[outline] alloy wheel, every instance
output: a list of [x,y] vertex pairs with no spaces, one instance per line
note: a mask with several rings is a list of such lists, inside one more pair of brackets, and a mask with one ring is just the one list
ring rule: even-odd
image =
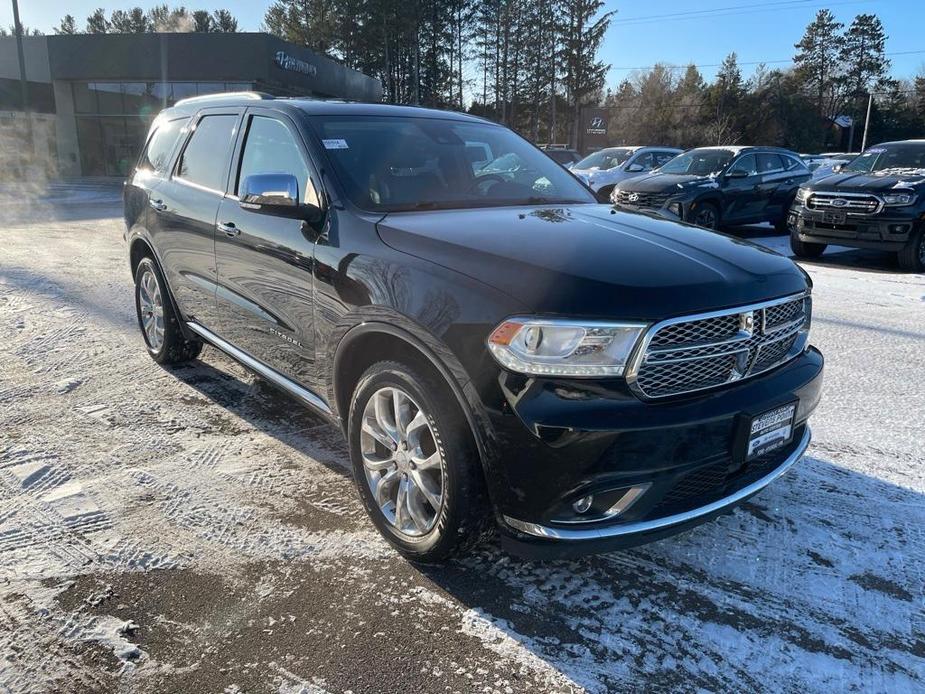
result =
[[397,530],[406,536],[419,537],[431,531],[436,523],[444,501],[444,462],[426,412],[404,391],[395,387],[385,387],[376,391],[368,401],[364,409],[360,437],[360,446],[366,480],[370,490],[385,519]]
[[149,347],[155,352],[160,350],[164,341],[164,311],[161,290],[156,276],[151,269],[147,269],[142,276],[138,288],[139,296],[140,316],[142,325]]
[[696,225],[709,229],[716,229],[716,215],[712,208],[705,207],[698,211],[694,221]]

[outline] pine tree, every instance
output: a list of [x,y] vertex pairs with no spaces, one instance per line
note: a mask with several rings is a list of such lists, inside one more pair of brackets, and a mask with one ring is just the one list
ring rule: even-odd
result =
[[214,31],[213,19],[212,15],[206,10],[197,10],[191,13],[192,27],[193,32],[202,33],[208,33]]
[[74,16],[67,13],[54,30],[56,34],[63,35],[72,35],[78,33]]
[[104,34],[110,32],[110,22],[106,17],[104,8],[97,8],[92,14],[87,17],[86,24],[86,32],[90,34]]
[[234,16],[226,9],[220,9],[213,12],[213,23],[214,31],[221,33],[236,33],[238,30],[238,22]]
[[114,33],[144,33],[151,30],[151,26],[145,13],[139,6],[126,11],[122,10],[117,10],[113,11],[110,17],[110,30]]
[[794,63],[815,97],[817,112],[820,117],[829,118],[833,116],[837,101],[837,89],[839,81],[840,61],[844,43],[844,38],[841,32],[844,25],[836,20],[830,9],[818,10],[815,20],[806,28],[803,38],[795,46],[798,51],[794,58]]

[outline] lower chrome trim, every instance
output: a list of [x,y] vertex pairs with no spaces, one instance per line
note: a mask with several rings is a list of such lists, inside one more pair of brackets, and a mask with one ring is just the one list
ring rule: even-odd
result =
[[504,520],[511,528],[536,537],[553,540],[574,541],[598,540],[631,535],[664,529],[683,524],[733,505],[760,491],[787,471],[802,458],[811,440],[811,429],[806,425],[803,435],[796,449],[771,473],[730,495],[704,506],[681,513],[656,519],[589,529],[558,528],[527,522],[504,516]]
[[224,352],[252,371],[281,388],[296,398],[323,414],[330,416],[332,412],[326,401],[313,392],[291,380],[213,333],[197,323],[187,321],[186,326],[206,341]]

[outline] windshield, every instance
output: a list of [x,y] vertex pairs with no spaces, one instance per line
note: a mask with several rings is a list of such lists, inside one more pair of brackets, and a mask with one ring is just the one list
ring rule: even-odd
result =
[[536,204],[596,203],[595,197],[565,169],[508,129],[496,125],[427,118],[357,116],[312,118],[330,162],[349,199],[360,208],[373,211],[403,211],[421,209],[444,209]]
[[618,149],[612,149],[602,150],[591,154],[575,164],[573,169],[579,170],[597,168],[597,169],[606,170],[616,167],[624,163],[632,155],[632,149],[620,148]]
[[875,172],[895,169],[912,170],[920,170],[925,169],[925,143],[907,143],[874,147],[865,151],[842,168],[842,171],[857,172]]
[[735,153],[729,150],[709,148],[705,149],[695,149],[675,157],[657,170],[660,173],[705,176],[718,173],[730,162]]

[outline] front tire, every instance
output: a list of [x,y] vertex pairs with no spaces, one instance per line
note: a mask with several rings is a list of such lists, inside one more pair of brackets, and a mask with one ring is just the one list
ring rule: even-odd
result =
[[138,323],[148,351],[154,361],[160,364],[179,364],[194,359],[201,353],[202,342],[186,339],[183,334],[166,283],[158,266],[150,257],[143,257],[138,265],[135,274],[135,300]]
[[792,230],[790,236],[790,244],[793,254],[798,258],[817,258],[821,256],[828,245],[824,244],[800,241],[797,230]]
[[493,518],[487,506],[480,463],[468,424],[447,385],[439,379],[407,365],[385,360],[371,366],[358,381],[351,403],[348,422],[348,439],[355,481],[367,512],[381,534],[404,556],[413,561],[440,562],[462,551],[483,537]]
[[707,202],[700,204],[690,220],[694,225],[711,230],[718,230],[720,227],[720,215],[718,207],[712,203]]
[[904,248],[898,252],[898,262],[901,269],[911,272],[925,272],[925,228],[920,228],[918,231],[914,232]]

